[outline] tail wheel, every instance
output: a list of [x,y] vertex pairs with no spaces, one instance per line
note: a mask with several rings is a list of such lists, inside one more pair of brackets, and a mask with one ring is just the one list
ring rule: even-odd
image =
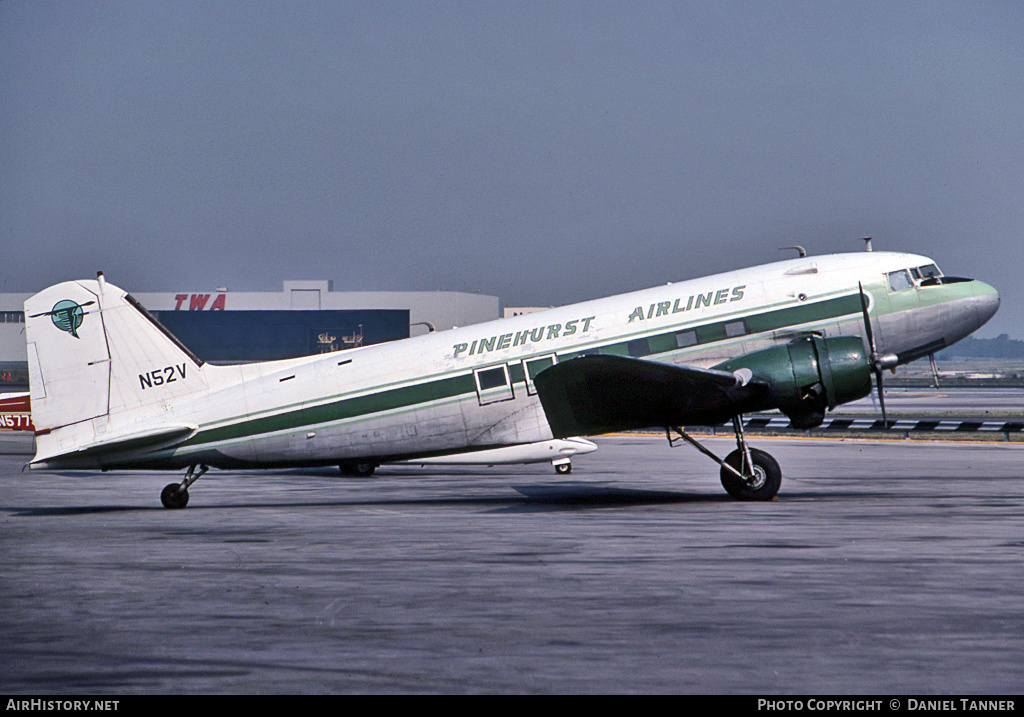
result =
[[183,508],[187,505],[189,498],[188,489],[182,489],[179,483],[172,483],[165,486],[161,493],[161,501],[164,507],[168,509],[179,509]]
[[742,451],[738,449],[729,454],[725,459],[726,463],[746,475],[747,479],[742,479],[726,468],[722,467],[720,475],[722,484],[729,495],[738,500],[755,501],[769,501],[775,497],[781,485],[782,474],[779,465],[771,455],[761,450],[749,448],[752,467],[742,466],[745,462]]
[[192,484],[208,471],[208,465],[199,464],[197,472],[197,465],[190,465],[182,482],[169,484],[165,487],[161,493],[161,501],[165,508],[172,509],[180,509],[185,507],[189,501],[188,489]]

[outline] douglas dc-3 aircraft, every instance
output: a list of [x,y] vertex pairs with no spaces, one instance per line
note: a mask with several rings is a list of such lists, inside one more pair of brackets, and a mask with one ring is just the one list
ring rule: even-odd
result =
[[[656,427],[665,429],[670,443],[682,437],[718,463],[725,491],[739,500],[770,500],[780,488],[781,470],[771,455],[746,445],[740,415],[777,408],[802,430],[820,425],[827,410],[870,394],[873,374],[937,352],[975,331],[994,314],[1000,301],[996,290],[980,281],[944,276],[931,259],[907,253],[866,252],[794,259],[392,342],[297,359],[231,366],[206,365],[160,325],[132,296],[99,278],[57,284],[25,302],[31,402],[37,452],[30,466],[49,469],[187,469],[184,479],[164,487],[161,500],[168,509],[186,506],[189,487],[208,469],[339,465],[346,472],[387,463],[508,450],[622,430]],[[716,425],[732,420],[738,448],[722,460],[688,434],[687,426]]]

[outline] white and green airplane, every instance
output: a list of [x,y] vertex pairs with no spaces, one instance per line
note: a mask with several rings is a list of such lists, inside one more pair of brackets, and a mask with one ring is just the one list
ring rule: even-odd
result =
[[[164,329],[131,295],[99,278],[58,284],[25,301],[32,413],[37,447],[30,467],[50,469],[186,469],[185,478],[164,488],[161,502],[170,509],[186,506],[189,486],[208,469],[339,465],[343,471],[368,473],[381,464],[414,461],[522,462],[524,456],[591,451],[593,444],[579,437],[650,427],[665,428],[670,443],[682,437],[719,463],[724,489],[739,500],[769,500],[780,490],[781,470],[771,455],[746,445],[741,415],[778,408],[801,430],[821,425],[827,410],[868,395],[882,371],[934,353],[980,328],[999,308],[998,292],[983,282],[943,275],[931,259],[910,254],[872,251],[794,259],[397,341],[297,359],[230,366],[207,365]],[[685,428],[733,421],[738,448],[723,460],[692,438]]]

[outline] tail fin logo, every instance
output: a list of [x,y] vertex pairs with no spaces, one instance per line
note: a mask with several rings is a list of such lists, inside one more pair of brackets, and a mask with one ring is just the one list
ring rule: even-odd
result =
[[36,315],[32,317],[47,315],[51,317],[53,323],[57,328],[70,334],[76,338],[80,338],[77,331],[83,322],[85,313],[82,308],[95,303],[91,301],[81,305],[71,300],[63,300],[54,305],[51,311]]

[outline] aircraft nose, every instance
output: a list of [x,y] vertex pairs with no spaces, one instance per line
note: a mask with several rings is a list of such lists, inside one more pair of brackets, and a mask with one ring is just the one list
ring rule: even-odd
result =
[[980,281],[969,279],[952,280],[943,286],[949,290],[951,295],[945,312],[943,338],[947,346],[957,342],[974,332],[990,320],[999,308],[1000,300],[998,292],[992,287]]
[[978,291],[976,308],[980,322],[979,326],[985,323],[994,316],[1000,305],[1000,298],[996,288],[977,280]]

